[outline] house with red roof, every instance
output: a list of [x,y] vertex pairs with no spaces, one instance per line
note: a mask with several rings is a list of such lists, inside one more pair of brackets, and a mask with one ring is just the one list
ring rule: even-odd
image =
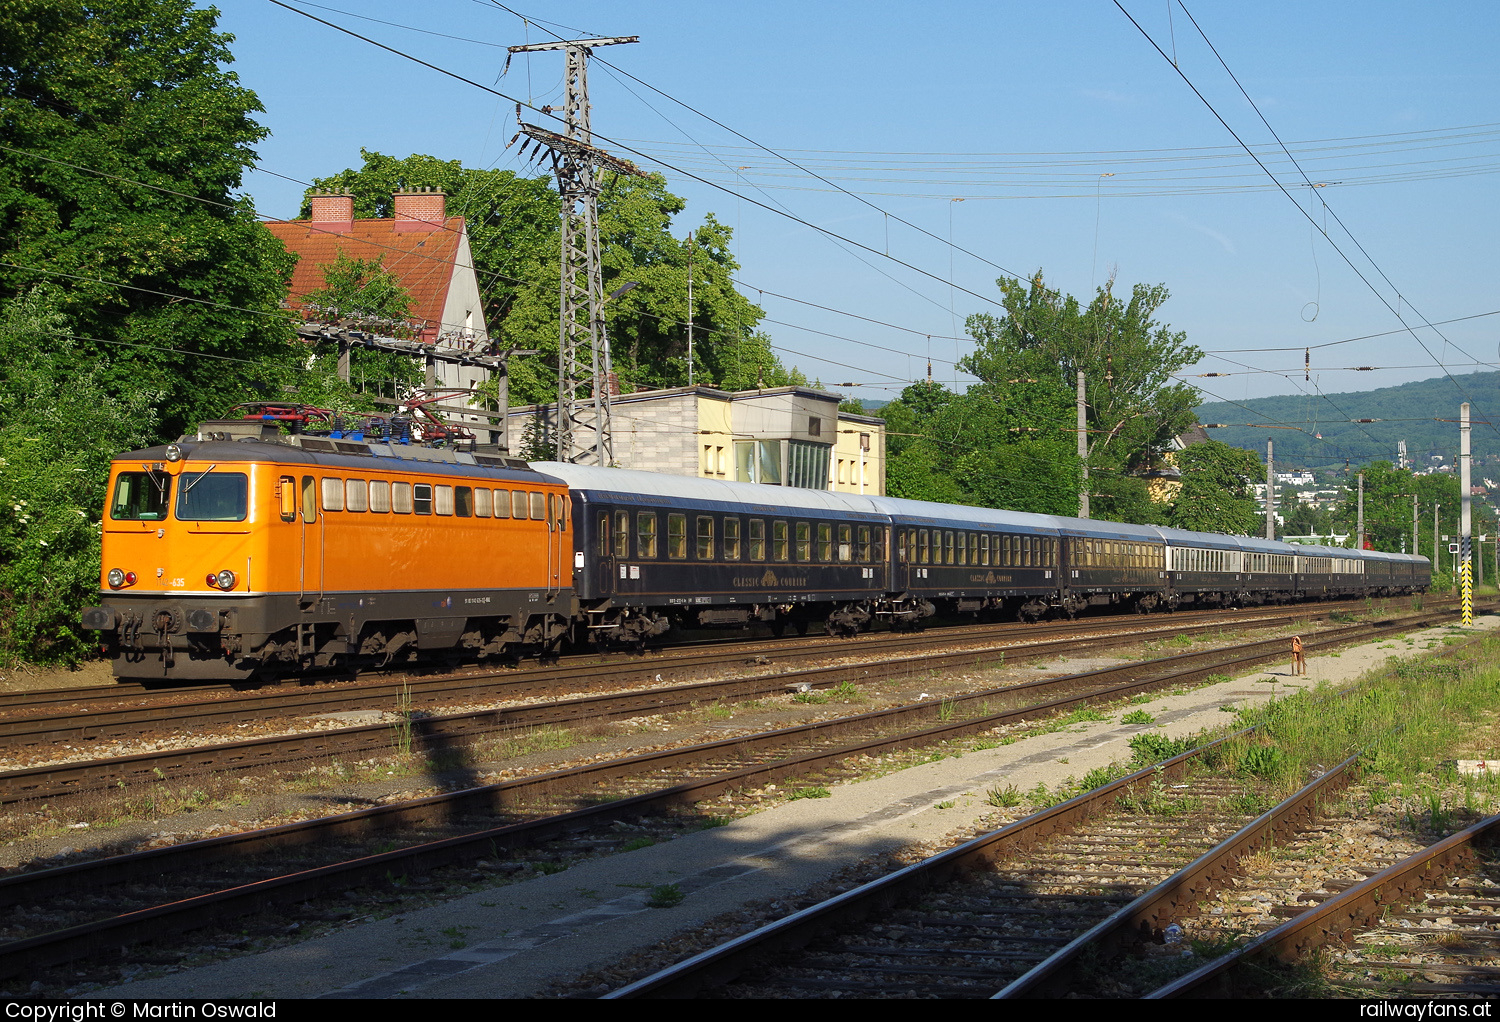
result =
[[[268,229],[299,258],[291,280],[288,305],[303,311],[306,296],[325,287],[324,270],[340,257],[379,262],[409,294],[412,302],[408,318],[417,327],[420,340],[437,348],[472,354],[486,350],[489,340],[465,219],[446,215],[444,192],[428,189],[395,193],[392,219],[354,219],[352,195],[325,193],[312,195],[310,220],[267,222]],[[473,390],[488,377],[484,367],[429,361],[429,385]],[[457,394],[446,404],[462,404],[464,399]]]

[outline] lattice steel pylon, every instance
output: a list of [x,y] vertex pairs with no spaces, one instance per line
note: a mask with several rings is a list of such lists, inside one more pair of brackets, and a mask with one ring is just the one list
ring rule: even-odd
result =
[[559,461],[613,465],[609,380],[611,368],[603,311],[605,301],[599,247],[597,205],[601,170],[645,177],[637,167],[592,145],[587,84],[587,57],[594,47],[638,42],[638,36],[579,39],[509,47],[509,54],[554,50],[565,51],[565,136],[521,121],[519,104],[516,111],[520,129],[510,142],[524,134],[534,153],[545,151],[550,158],[561,196],[561,262],[558,394],[555,437]]

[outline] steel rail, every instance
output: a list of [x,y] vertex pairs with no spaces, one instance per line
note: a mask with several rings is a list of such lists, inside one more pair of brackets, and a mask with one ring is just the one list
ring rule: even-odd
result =
[[[657,791],[531,822],[506,825],[182,900],[177,910],[165,905],[0,945],[0,977],[92,954],[121,944],[192,928],[221,919],[303,899],[335,882],[352,885],[387,876],[387,871],[421,869],[495,853],[496,846],[533,842],[586,826],[590,821],[637,814],[652,807],[701,800],[726,791],[808,773],[853,757],[930,744],[1089,701],[1085,692],[985,717],[803,754],[682,783]],[[381,807],[245,834],[232,835],[0,879],[0,906],[85,887],[107,885],[264,850],[268,846],[306,844],[334,835],[361,834],[424,821],[450,819],[461,811],[510,807],[538,795],[595,791],[604,780],[642,776],[742,753],[752,745],[768,749],[792,744],[813,733],[836,734],[868,722],[940,714],[941,706],[927,703],[680,749],[668,750]],[[1198,667],[1103,689],[1110,696],[1163,684],[1179,684],[1184,677],[1213,669]],[[1055,680],[1075,682],[1089,674]],[[1036,688],[1049,683],[1035,681],[1023,687]],[[1196,653],[1163,662],[1198,658]]]
[[[64,797],[81,792],[185,778],[199,773],[272,769],[294,762],[373,753],[391,747],[392,724],[380,723],[171,750],[57,764],[0,772],[0,804]],[[836,665],[760,677],[628,694],[617,694],[427,717],[411,721],[412,746],[435,750],[453,747],[499,731],[593,719],[660,713],[733,695],[733,691],[780,690],[791,685],[836,685],[858,673],[864,680],[903,672],[915,667],[980,666],[987,657],[1015,657],[1015,647],[898,658],[864,666]],[[1130,678],[1152,666],[1209,658],[1214,665],[1194,673],[1199,677],[1218,669],[1249,665],[1281,654],[1283,639],[1269,639],[1224,650],[1209,650],[975,693],[949,700],[958,704],[1000,698],[1042,686],[1053,688],[1114,675]],[[1425,611],[1416,617],[1384,625],[1352,624],[1328,632],[1304,647],[1314,649],[1351,641],[1356,634],[1373,636],[1414,628],[1452,615],[1450,611]],[[1260,651],[1240,656],[1225,656],[1236,649]],[[1123,694],[1132,688],[1129,684],[1108,690]],[[1105,643],[1118,641],[1119,636],[1105,636]],[[1075,641],[1061,644],[1075,650]]]
[[[815,652],[773,657],[751,657],[745,651],[715,652],[684,658],[682,664],[642,664],[638,661],[577,665],[569,668],[383,683],[350,688],[247,695],[189,703],[171,702],[153,706],[0,720],[0,751],[39,748],[66,741],[83,742],[137,737],[159,732],[164,725],[201,726],[362,709],[384,709],[407,699],[415,707],[499,697],[507,699],[538,698],[651,682],[653,678],[782,659],[802,662],[820,655]],[[822,656],[876,655],[886,649],[948,647],[953,639],[970,644],[973,653],[1002,650],[1024,657],[1039,656],[1073,647],[1080,631],[1103,647],[1115,636],[1122,642],[1142,641],[1161,634],[1195,634],[1223,627],[1220,622],[1189,625],[1158,623],[1148,625],[1138,619],[1095,624],[1093,628],[1054,627],[1048,631],[1069,636],[1049,642],[1037,639],[1035,630],[1011,645],[993,645],[995,637],[986,635],[903,637],[877,647],[852,648],[845,639]],[[1245,628],[1277,617],[1235,618],[1234,625]]]
[[[760,641],[712,640],[651,648],[647,667],[635,654],[607,654],[624,659],[643,672],[660,664],[690,666],[695,659],[703,659],[705,667],[763,655],[773,662],[784,659],[801,660],[811,656],[861,655],[890,647],[933,645],[952,640],[964,642],[1002,640],[1015,636],[1030,639],[1043,635],[1118,628],[1165,627],[1164,621],[1193,623],[1207,618],[1232,626],[1288,617],[1288,607],[1175,612],[1170,615],[1130,616],[1123,615],[1036,624],[1005,623],[947,626],[939,632],[911,633],[865,633],[851,640],[816,637]],[[304,692],[311,685],[325,690],[341,685],[379,685],[389,694],[407,685],[416,700],[425,687],[556,672],[585,667],[600,670],[598,652],[564,656],[559,665],[543,666],[532,664],[503,669],[440,675],[378,673],[373,681],[360,681],[337,675],[310,675],[291,681],[271,681],[246,689],[239,682],[188,686],[148,686],[135,682],[118,682],[111,685],[0,694],[0,710],[23,710],[52,705],[69,706],[142,700],[169,701],[183,695],[223,694],[224,701],[263,698],[279,694],[268,690],[294,683]],[[1293,619],[1314,621],[1325,619],[1346,608],[1363,608],[1363,599],[1336,602],[1297,604],[1290,609]],[[1453,600],[1429,597],[1436,606]],[[1385,600],[1407,600],[1411,597],[1389,597]]]
[[[1026,850],[1046,836],[1068,828],[1058,825],[1056,814],[1065,807],[1105,804],[1125,783],[1139,784],[1155,770],[1182,763],[1229,739],[1250,733],[1252,727],[1054,807],[765,926],[607,994],[605,998],[688,997],[731,981],[757,960],[805,945],[821,932],[848,927],[895,905],[900,900],[951,878],[958,870],[984,867],[1004,856],[991,850],[998,846]],[[1108,953],[1126,942],[1159,936],[1162,923],[1202,897],[1232,871],[1237,860],[1268,842],[1281,841],[1310,822],[1319,802],[1335,794],[1355,775],[1359,757],[1355,754],[1169,878],[1127,904],[997,993],[995,997],[1062,996],[1081,958],[1092,949]]]
[[1320,803],[1332,798],[1356,778],[1361,754],[1355,754],[1311,782],[1177,873],[1135,899],[1076,938],[994,995],[996,999],[1066,996],[1086,956],[1109,957],[1128,944],[1159,940],[1169,921],[1185,914],[1188,908],[1214,891],[1232,874],[1239,859],[1266,846],[1286,843],[1294,834],[1308,826],[1316,816]]
[[1252,961],[1273,958],[1291,963],[1317,948],[1344,938],[1353,930],[1376,923],[1391,904],[1410,900],[1439,884],[1458,869],[1472,865],[1476,857],[1475,844],[1495,841],[1500,835],[1500,816],[1492,816],[1444,839],[1322,902],[1231,952],[1146,995],[1150,999],[1233,996],[1237,972]]

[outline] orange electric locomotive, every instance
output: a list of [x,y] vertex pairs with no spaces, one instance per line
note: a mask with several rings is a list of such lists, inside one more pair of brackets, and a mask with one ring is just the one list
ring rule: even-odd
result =
[[115,458],[103,524],[100,606],[85,609],[83,627],[97,630],[117,676],[144,679],[227,679],[356,663],[382,663],[420,651],[476,657],[552,651],[566,634],[571,616],[573,542],[567,486],[512,459],[401,443],[399,437],[285,435],[271,422],[228,420],[205,424],[194,437]]

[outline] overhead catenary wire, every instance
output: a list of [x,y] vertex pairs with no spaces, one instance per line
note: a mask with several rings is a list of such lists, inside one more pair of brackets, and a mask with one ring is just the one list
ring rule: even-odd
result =
[[[1246,143],[1202,93],[1187,75],[1177,64],[1172,62],[1156,42],[1124,7],[1119,0],[1113,0],[1116,6],[1139,32],[1162,57],[1172,64],[1174,70],[1219,122],[1251,157],[1268,177],[1275,183],[1277,188],[1319,232],[1346,264],[1397,320],[1405,325],[1404,319],[1368,277],[1355,265],[1353,261],[1331,237],[1318,225],[1316,220],[1287,190],[1264,163]],[[1407,331],[1433,360],[1434,362],[1454,384],[1461,394],[1465,393],[1463,389],[1446,369],[1411,327],[1407,325]],[[1492,427],[1499,435],[1500,428]]]

